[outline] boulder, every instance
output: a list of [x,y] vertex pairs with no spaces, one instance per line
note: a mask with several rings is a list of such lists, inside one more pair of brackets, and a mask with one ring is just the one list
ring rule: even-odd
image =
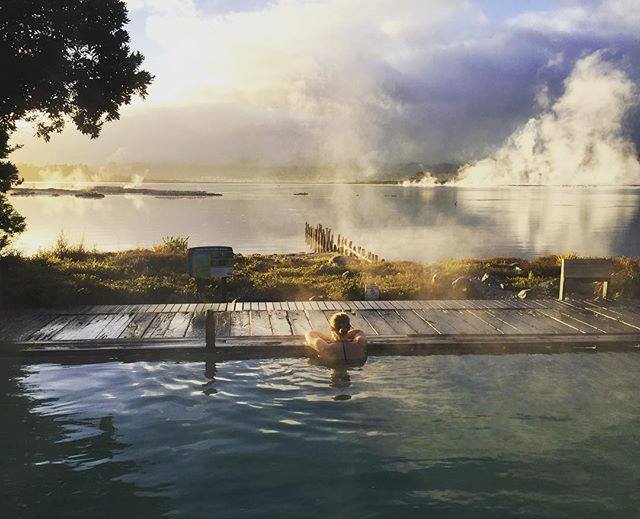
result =
[[334,255],[329,259],[328,264],[334,266],[344,266],[347,264],[348,260],[349,259],[345,256],[341,255]]

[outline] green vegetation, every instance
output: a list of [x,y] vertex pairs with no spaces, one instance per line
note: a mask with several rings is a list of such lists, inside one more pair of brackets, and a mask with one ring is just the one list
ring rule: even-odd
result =
[[[101,252],[86,249],[82,243],[72,245],[61,235],[53,247],[29,257],[12,254],[0,259],[0,306],[32,306],[217,301],[307,300],[312,297],[333,300],[362,299],[364,283],[378,283],[383,299],[411,299],[489,297],[513,297],[520,289],[532,288],[531,296],[556,296],[560,257],[550,256],[529,261],[515,258],[502,258],[478,260],[448,260],[425,266],[410,262],[386,262],[373,265],[357,260],[338,261],[328,254],[262,255],[236,256],[235,274],[225,282],[217,281],[201,287],[187,275],[186,252],[188,237],[168,237],[151,249],[140,249],[117,252]],[[640,259],[617,258],[610,290],[613,297],[640,297]]]

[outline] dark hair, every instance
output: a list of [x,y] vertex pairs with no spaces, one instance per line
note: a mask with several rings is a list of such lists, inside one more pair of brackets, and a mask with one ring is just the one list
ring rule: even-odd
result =
[[336,332],[340,337],[345,337],[351,328],[350,320],[349,315],[343,312],[333,314],[329,321],[332,330]]

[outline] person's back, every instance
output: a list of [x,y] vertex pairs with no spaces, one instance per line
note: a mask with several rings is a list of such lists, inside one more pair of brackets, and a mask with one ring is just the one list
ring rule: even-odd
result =
[[367,352],[366,353],[367,342],[366,337],[361,330],[351,329],[350,320],[348,314],[341,312],[333,315],[330,319],[330,334],[329,336],[317,331],[309,331],[305,336],[306,344],[316,352],[321,360],[332,362],[349,362],[360,361],[366,358]]

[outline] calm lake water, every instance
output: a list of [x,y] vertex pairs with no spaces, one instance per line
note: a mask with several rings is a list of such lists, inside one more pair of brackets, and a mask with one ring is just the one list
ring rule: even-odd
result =
[[[218,244],[231,245],[238,252],[298,252],[306,250],[304,239],[304,222],[321,223],[388,259],[432,261],[446,257],[533,256],[556,253],[576,252],[582,255],[640,255],[640,188],[570,188],[520,187],[483,189],[446,187],[431,188],[367,185],[146,184],[143,187],[175,189],[200,189],[222,193],[222,197],[202,199],[165,199],[141,195],[108,196],[100,200],[69,197],[12,197],[13,204],[28,218],[29,228],[16,245],[27,253],[51,244],[62,230],[68,238],[102,249],[120,249],[152,245],[168,235],[189,235],[191,246]],[[307,196],[295,196],[296,192],[308,192]]]
[[369,359],[364,367],[339,374],[301,359],[237,361],[214,364],[199,362],[109,362],[94,364],[21,364],[2,361],[0,378],[2,415],[0,471],[3,517],[217,517],[550,517],[638,517],[640,513],[640,396],[637,390],[640,354],[601,354],[395,357]]

